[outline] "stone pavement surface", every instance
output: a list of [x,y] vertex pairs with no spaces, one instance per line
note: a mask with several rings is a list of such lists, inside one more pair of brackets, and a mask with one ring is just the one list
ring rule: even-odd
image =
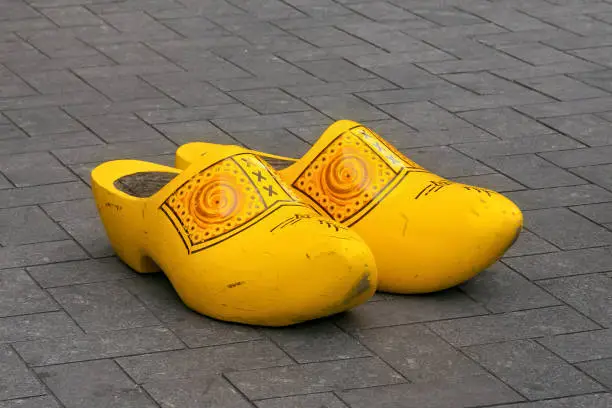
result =
[[[612,0],[0,0],[0,408],[115,407],[326,408],[413,407],[612,408],[612,164]],[[525,211],[526,231],[502,261],[461,287],[431,296],[376,295],[369,303],[341,316],[286,329],[264,329],[219,323],[185,309],[163,275],[140,276],[125,267],[113,255],[97,216],[88,184],[90,169],[107,159],[136,158],[171,164],[177,144],[197,140],[241,144],[279,154],[301,155],[329,123],[345,117],[366,123],[419,163],[447,177],[496,189],[510,195]]]

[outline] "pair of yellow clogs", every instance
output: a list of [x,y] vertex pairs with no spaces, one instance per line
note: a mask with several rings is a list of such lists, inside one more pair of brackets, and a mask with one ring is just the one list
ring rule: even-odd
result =
[[499,259],[517,238],[522,226],[522,212],[507,198],[490,190],[452,182],[433,174],[407,158],[371,130],[355,122],[342,120],[330,126],[308,152],[298,160],[251,151],[241,147],[192,142],[182,146],[176,152],[176,168],[135,160],[110,161],[97,167],[92,172],[93,192],[101,218],[113,248],[121,259],[139,273],[163,270],[186,305],[200,313],[222,320],[269,326],[284,326],[345,311],[368,300],[376,290],[405,294],[435,292],[465,282]]

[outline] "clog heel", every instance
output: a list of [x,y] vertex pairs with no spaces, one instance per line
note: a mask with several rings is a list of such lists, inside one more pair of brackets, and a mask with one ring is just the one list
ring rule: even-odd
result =
[[[512,201],[500,194],[488,189],[452,182],[434,174],[403,155],[373,131],[353,121],[341,120],[330,126],[306,154],[298,160],[256,152],[263,158],[277,164],[280,177],[322,214],[357,231],[374,252],[379,274],[378,290],[395,293],[428,293],[450,288],[468,280],[498,260],[516,240],[522,228],[523,220],[521,211]],[[182,168],[215,146],[207,143],[190,143],[180,147],[176,154],[176,166]]]
[[92,171],[92,188],[98,211],[112,246],[119,257],[137,272],[146,273],[163,270],[185,305],[200,313],[221,320],[265,326],[285,326],[345,311],[368,300],[376,291],[377,269],[372,252],[357,233],[327,217],[322,217],[280,180],[272,169],[258,157],[239,148],[218,146],[183,170],[135,160],[119,160],[101,164]]

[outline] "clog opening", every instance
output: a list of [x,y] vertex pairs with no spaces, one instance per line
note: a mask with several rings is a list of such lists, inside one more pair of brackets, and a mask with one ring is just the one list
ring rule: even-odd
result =
[[157,192],[177,176],[177,173],[165,172],[139,172],[121,177],[114,182],[115,187],[122,192],[136,197],[143,198],[149,197]]

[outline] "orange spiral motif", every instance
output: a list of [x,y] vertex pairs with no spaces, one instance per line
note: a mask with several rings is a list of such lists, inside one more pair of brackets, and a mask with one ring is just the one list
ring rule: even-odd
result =
[[385,187],[396,175],[395,171],[366,143],[354,134],[347,132],[337,138],[321,152],[318,156],[294,182],[293,186],[314,201],[334,219],[341,222],[347,220],[367,206]]
[[217,224],[225,222],[233,217],[241,211],[244,201],[241,192],[236,190],[236,183],[232,183],[227,180],[218,179],[210,182],[194,192],[190,200],[190,212],[194,217],[194,221],[201,227],[205,227],[210,224]]
[[322,173],[323,179],[321,185],[324,193],[332,200],[338,204],[342,204],[354,199],[362,194],[363,190],[371,183],[372,174],[375,170],[372,165],[359,156],[354,152],[350,152],[349,149],[345,149],[329,160]]
[[250,179],[246,176],[240,166],[233,160],[227,159],[202,171],[185,184],[170,197],[167,203],[189,240],[191,245],[197,245],[220,236],[246,223],[262,212],[266,208]]

